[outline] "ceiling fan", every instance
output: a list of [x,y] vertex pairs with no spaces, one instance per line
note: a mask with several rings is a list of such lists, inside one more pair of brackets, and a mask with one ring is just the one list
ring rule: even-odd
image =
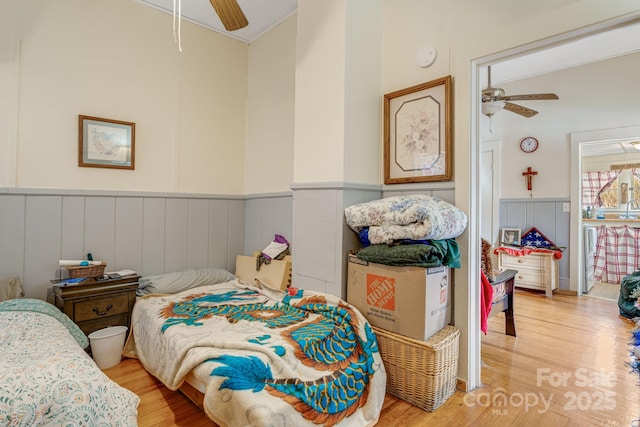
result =
[[245,27],[248,25],[248,21],[236,0],[210,0],[210,2],[227,31],[234,31]]
[[482,112],[489,117],[493,116],[497,112],[504,109],[528,118],[538,114],[537,111],[508,101],[533,100],[556,100],[560,98],[557,95],[552,93],[530,94],[512,95],[506,95],[504,90],[500,88],[495,88],[491,86],[491,66],[488,66],[488,83],[487,88],[482,91]]

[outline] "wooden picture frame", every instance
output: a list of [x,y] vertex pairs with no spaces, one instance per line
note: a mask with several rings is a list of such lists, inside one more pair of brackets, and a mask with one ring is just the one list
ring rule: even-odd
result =
[[89,116],[79,115],[79,137],[78,166],[87,167],[125,169],[133,170],[135,166],[135,123]]
[[521,246],[521,230],[517,228],[502,228],[500,236],[500,243],[504,245]]
[[452,127],[451,110],[452,88],[451,75],[384,95],[384,184],[414,183],[436,181],[447,181],[452,179]]

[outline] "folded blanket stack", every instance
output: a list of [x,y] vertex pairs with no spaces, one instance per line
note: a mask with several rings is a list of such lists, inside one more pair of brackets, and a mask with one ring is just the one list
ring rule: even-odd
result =
[[455,238],[465,231],[467,224],[467,216],[462,210],[434,196],[418,194],[419,195],[396,196],[353,205],[345,209],[346,224],[358,235],[363,247],[355,256],[371,262],[390,265],[408,265],[426,267],[445,265],[455,268],[460,267],[459,252]]

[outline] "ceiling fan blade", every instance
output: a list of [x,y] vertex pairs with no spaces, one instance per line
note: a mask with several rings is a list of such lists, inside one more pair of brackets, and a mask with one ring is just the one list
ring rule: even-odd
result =
[[526,107],[521,106],[517,104],[514,104],[510,102],[505,102],[503,109],[504,107],[504,109],[520,115],[529,118],[539,113],[538,112],[538,111],[533,110]]
[[543,93],[539,94],[533,94],[513,95],[505,96],[501,99],[506,100],[557,100],[560,98],[556,94],[550,93]]
[[227,31],[234,31],[245,27],[248,25],[248,21],[236,0],[210,0],[210,2]]

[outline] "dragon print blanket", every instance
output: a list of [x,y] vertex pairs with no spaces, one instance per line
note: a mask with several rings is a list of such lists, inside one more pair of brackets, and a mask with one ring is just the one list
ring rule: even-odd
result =
[[254,286],[236,279],[230,282],[199,287],[173,295],[150,295],[139,300],[134,306],[131,339],[126,348],[136,350],[130,356],[138,357],[146,369],[172,390],[178,389],[189,372],[197,367],[199,372],[205,366],[210,378],[206,388],[203,407],[208,416],[222,426],[371,426],[377,422],[386,392],[386,374],[372,329],[361,314],[354,307],[334,296],[291,288],[287,293]]

